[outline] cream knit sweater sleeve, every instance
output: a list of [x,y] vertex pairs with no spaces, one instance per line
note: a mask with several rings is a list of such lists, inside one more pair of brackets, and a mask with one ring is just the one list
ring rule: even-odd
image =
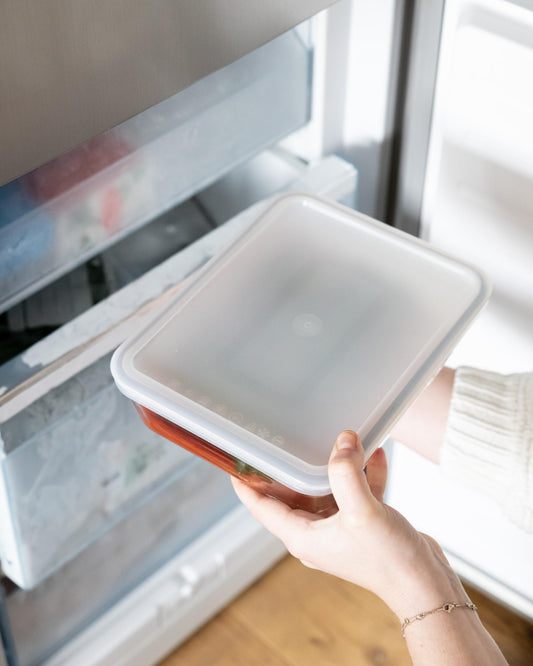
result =
[[456,371],[450,411],[444,440],[441,450],[441,468],[444,474],[493,497],[500,503],[505,514],[512,522],[529,532],[533,532],[533,373],[506,375],[464,367]]

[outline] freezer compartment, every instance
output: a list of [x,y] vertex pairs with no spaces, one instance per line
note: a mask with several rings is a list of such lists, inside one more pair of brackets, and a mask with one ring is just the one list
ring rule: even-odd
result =
[[125,286],[211,230],[213,226],[197,205],[190,199],[174,207],[117,242],[111,247],[27,298],[0,315],[0,332],[3,342],[0,352],[0,364],[26,350],[32,344],[86,311],[105,298]]
[[[152,496],[187,470],[191,456],[143,427],[132,404],[115,391],[109,371],[109,354],[126,338],[157,314],[186,279],[245,229],[267,201],[261,201],[173,255],[0,367],[0,554],[5,574],[22,587],[37,586],[57,568],[91,547],[98,538],[106,539],[110,529],[132,512],[134,516]],[[301,167],[285,185],[308,188],[346,200],[355,194],[356,170],[338,158],[328,158],[310,168]],[[122,266],[125,272],[136,278],[143,262],[132,256],[133,261]],[[187,203],[186,208],[196,220],[197,210]],[[147,237],[141,232],[140,245]]]
[[230,65],[197,82],[187,89],[0,189],[0,313],[115,242],[122,237],[214,181],[240,163],[305,123],[309,116],[311,49],[298,31],[291,31]]
[[147,272],[213,229],[216,226],[205,214],[195,199],[188,200],[166,212],[152,222],[139,229],[103,252],[99,257],[107,289],[113,293],[137,279]]
[[[209,260],[222,248],[246,228],[271,194],[288,189],[322,193],[348,205],[354,204],[358,175],[353,166],[333,155],[309,166],[287,159],[283,152],[269,150],[262,153],[201,192],[126,237],[74,272],[95,270],[100,272],[101,283],[87,285],[87,277],[69,274],[0,316],[0,333],[3,337],[0,359],[5,362],[0,367],[0,424],[34,400],[33,386],[39,384],[38,397],[46,390],[44,382],[54,386],[59,382],[51,377],[64,366],[76,365],[76,372],[103,355],[98,350],[104,344],[105,353],[121,342],[126,331],[150,314],[150,310],[159,307],[159,299]],[[80,303],[91,299],[99,301],[87,310],[79,313]],[[101,293],[88,296],[78,291],[96,288]]]
[[332,494],[316,496],[300,493],[284,485],[242,461],[203,439],[180,427],[152,411],[140,405],[136,405],[137,410],[143,421],[150,429],[174,443],[209,462],[239,479],[257,491],[280,500],[292,508],[319,514],[328,514],[337,508]]
[[[21,666],[35,666],[44,662],[46,657],[54,654],[61,646],[154,573],[179,552],[200,536],[238,504],[226,475],[204,462],[196,460],[187,471],[160,490],[146,503],[121,521],[112,529],[30,592],[15,588],[7,594],[7,608]],[[65,663],[79,664],[88,662],[74,659]]]

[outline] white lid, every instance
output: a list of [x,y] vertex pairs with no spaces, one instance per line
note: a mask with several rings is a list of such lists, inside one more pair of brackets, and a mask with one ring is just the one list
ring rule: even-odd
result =
[[153,324],[117,349],[112,361],[112,372],[120,390],[135,401],[201,437],[298,492],[314,495],[330,493],[326,464],[336,436],[344,428],[358,431],[368,456],[379,445],[401,413],[438,370],[463,332],[488,298],[490,289],[482,273],[413,237],[339,205],[317,197],[296,193],[279,197],[233,245],[209,263]]

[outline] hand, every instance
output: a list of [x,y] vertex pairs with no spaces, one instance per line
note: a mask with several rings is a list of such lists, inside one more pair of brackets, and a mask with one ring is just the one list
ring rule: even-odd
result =
[[[401,620],[438,607],[446,602],[461,603],[469,601],[465,591],[437,543],[431,538],[416,531],[403,516],[383,502],[387,471],[386,459],[382,449],[378,449],[369,460],[364,473],[364,452],[356,433],[345,431],[339,435],[329,462],[329,476],[331,488],[339,510],[328,518],[291,509],[279,501],[260,494],[236,479],[231,479],[238,496],[256,518],[284,542],[290,552],[307,566],[316,568],[367,588],[382,598]],[[498,647],[484,628],[476,612],[459,610],[453,613],[434,613],[408,626],[406,640],[414,666],[478,666],[502,666],[507,663]]]
[[[454,582],[455,577],[436,542],[415,530],[403,516],[383,502],[387,473],[387,464],[384,451],[380,448],[370,457],[364,473],[364,450],[356,434],[345,430],[338,437],[329,462],[329,476],[331,488],[339,509],[335,514],[325,518],[304,511],[291,509],[279,501],[260,494],[236,479],[232,480],[237,495],[255,517],[271,532],[282,540],[291,553],[309,567],[319,569],[371,590],[383,599],[401,619],[420,610],[450,599],[456,600],[462,589],[448,590],[448,582]],[[435,589],[434,580],[444,578],[444,584]]]

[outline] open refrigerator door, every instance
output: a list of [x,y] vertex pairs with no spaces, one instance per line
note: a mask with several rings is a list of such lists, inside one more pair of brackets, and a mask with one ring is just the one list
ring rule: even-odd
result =
[[[424,160],[425,179],[414,184],[406,177],[402,189],[404,209],[398,214],[399,222],[408,228],[413,220],[419,219],[421,235],[433,244],[479,265],[493,280],[494,294],[487,308],[448,361],[452,367],[467,365],[502,373],[530,372],[533,366],[533,272],[531,268],[531,249],[533,245],[533,177],[532,88],[529,83],[533,66],[533,13],[530,3],[501,0],[449,0],[445,3],[440,46],[436,54],[437,74],[432,107],[419,103],[422,87],[420,73],[427,67],[427,50],[422,33],[433,34],[420,23],[418,43],[424,46],[413,52],[413,71],[420,74],[411,91],[412,124],[418,124],[418,136],[407,128],[408,144],[402,166],[405,174],[416,172]],[[419,529],[432,535],[442,544],[456,570],[464,579],[518,612],[533,619],[533,535],[525,533],[507,520],[494,500],[440,476],[438,467],[402,446],[394,444],[387,500],[407,516]],[[419,128],[428,127],[429,146],[424,145]]]

